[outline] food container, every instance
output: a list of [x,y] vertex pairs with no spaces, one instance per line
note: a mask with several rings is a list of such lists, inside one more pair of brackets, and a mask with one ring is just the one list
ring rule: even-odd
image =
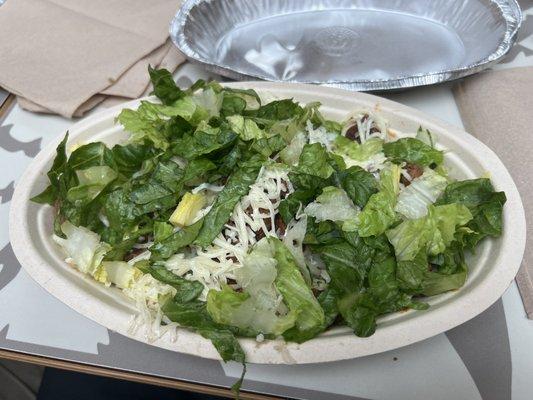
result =
[[212,72],[237,80],[256,78],[267,80],[322,84],[354,90],[389,90],[437,83],[470,75],[488,67],[502,58],[512,47],[523,16],[515,0],[441,0],[423,1],[401,0],[380,1],[376,0],[187,0],[171,23],[170,34],[175,45],[192,61],[203,64]]

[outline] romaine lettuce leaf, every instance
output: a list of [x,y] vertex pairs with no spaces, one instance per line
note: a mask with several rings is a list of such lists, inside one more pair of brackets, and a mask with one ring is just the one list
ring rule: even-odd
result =
[[360,144],[341,135],[338,135],[335,140],[335,147],[334,151],[339,154],[346,156],[357,161],[364,161],[381,152],[382,152],[384,143],[382,139],[376,138],[372,138]]
[[210,210],[204,218],[204,223],[195,241],[199,246],[205,247],[209,245],[221,231],[224,225],[228,220],[235,206],[242,196],[248,193],[250,187],[256,180],[264,160],[259,157],[255,157],[240,164],[240,168],[235,171],[229,178],[224,188],[219,194]]
[[186,302],[182,302],[176,299],[171,299],[162,306],[162,311],[171,321],[179,323],[181,326],[193,329],[201,335],[211,341],[224,361],[236,361],[241,363],[245,361],[245,354],[233,332],[230,327],[215,323],[208,313],[206,307],[206,303],[197,300]]
[[251,119],[245,118],[239,115],[234,115],[226,118],[228,121],[232,130],[239,135],[241,139],[245,141],[249,141],[253,139],[259,139],[265,137],[265,132],[259,128],[255,122]]
[[155,263],[151,263],[147,260],[141,261],[134,265],[144,273],[149,274],[155,279],[171,286],[177,290],[173,301],[188,302],[196,300],[202,292],[204,287],[200,282],[187,280],[175,274],[166,268],[163,264]]
[[150,79],[154,89],[154,93],[163,103],[168,105],[173,103],[177,100],[185,96],[185,94],[176,84],[171,74],[168,70],[164,69],[155,69],[149,66],[148,70],[150,77]]
[[204,219],[201,219],[193,224],[176,231],[171,235],[166,237],[160,241],[156,241],[149,249],[151,252],[151,260],[162,260],[167,259],[184,247],[193,243],[198,236],[204,223]]
[[435,204],[442,204],[459,203],[465,205],[469,209],[473,216],[471,222],[466,226],[471,230],[462,236],[467,247],[471,248],[475,247],[477,243],[485,237],[489,236],[496,237],[500,235],[502,231],[502,212],[506,199],[504,192],[496,192],[493,187],[489,179],[484,178],[461,181],[452,183],[447,186],[443,195]]
[[184,135],[181,139],[175,141],[172,147],[173,154],[189,160],[202,156],[211,155],[228,148],[232,147],[236,142],[238,135],[230,129],[227,125],[214,128],[203,122],[197,128],[195,132]]
[[139,270],[138,270],[131,265],[126,262],[122,261],[103,261],[101,267],[103,272],[104,270],[105,280],[113,284],[122,289],[129,288],[131,286],[138,275],[142,275]]
[[390,226],[394,223],[397,218],[394,209],[396,205],[399,190],[400,168],[396,165],[392,164],[380,173],[379,192],[371,195],[368,201],[359,215],[359,220],[358,231],[360,236],[364,237],[381,235]]
[[395,251],[396,257],[398,261],[409,261],[414,259],[421,250],[426,249],[427,253],[435,255],[443,252],[446,248],[453,240],[457,227],[462,226],[469,222],[472,216],[469,210],[463,205],[454,203],[453,204],[438,206],[429,206],[427,215],[421,218],[412,220],[405,220],[397,226],[387,231],[386,234]]
[[282,294],[284,302],[293,313],[297,313],[297,317],[295,326],[284,333],[285,339],[292,341],[301,342],[309,339],[319,333],[325,320],[324,312],[311,290],[307,285],[292,255],[279,239],[270,237],[269,241],[274,251],[274,256],[277,262],[277,273],[275,284],[278,291]]
[[448,183],[447,179],[428,168],[424,171],[423,175],[413,180],[410,185],[401,190],[398,199],[395,211],[401,214],[406,218],[411,219],[421,218],[427,214],[427,207],[435,202],[444,191]]
[[362,208],[366,205],[371,196],[378,191],[378,182],[371,173],[364,170],[361,167],[353,166],[345,170],[337,172],[337,179],[342,187],[354,204]]
[[98,267],[102,261],[106,253],[111,247],[106,243],[100,241],[100,236],[97,234],[82,226],[77,227],[66,220],[61,226],[62,231],[66,238],[62,238],[54,234],[53,239],[63,250],[72,264],[83,273],[91,275],[95,273]]
[[256,298],[252,297],[246,292],[239,293],[227,286],[220,291],[214,290],[210,290],[207,297],[207,310],[212,319],[216,322],[221,324],[233,326],[241,329],[269,335],[279,336],[288,329],[294,326],[297,313],[291,311],[285,315],[276,315],[275,310],[271,309],[263,308]]
[[412,294],[420,294],[426,296],[431,296],[460,288],[465,282],[467,275],[467,268],[464,258],[463,251],[458,243],[454,242],[445,252],[428,259],[425,249],[422,249],[413,260],[398,262],[396,276],[401,289]]
[[[204,88],[204,90],[194,94],[192,97],[192,99],[200,109],[207,111],[207,119],[219,116],[223,101],[223,95],[224,94],[220,93],[221,88],[213,86],[213,83],[218,84],[217,82],[211,82],[209,87]],[[217,91],[213,90],[216,89]]]
[[328,161],[328,155],[326,150],[321,144],[316,143],[314,144],[306,144],[303,148],[299,160],[297,168],[298,173],[305,174],[325,179],[329,178],[334,173],[334,169]]
[[288,165],[293,166],[297,164],[300,156],[304,147],[307,142],[307,136],[302,132],[298,132],[290,142],[280,153],[280,157],[282,161]]
[[105,166],[95,166],[82,170],[76,171],[79,184],[76,186],[69,189],[67,193],[67,200],[74,203],[78,202],[81,204],[86,204],[92,200],[111,182],[117,178],[118,174],[108,166],[104,165]]
[[402,138],[393,142],[388,142],[383,145],[383,150],[387,158],[391,161],[397,164],[404,162],[408,162],[422,166],[429,166],[433,164],[438,165],[442,164],[444,157],[443,152],[436,149],[415,138]]
[[41,204],[48,204],[53,205],[61,196],[66,195],[66,192],[70,186],[68,181],[76,178],[72,172],[66,178],[65,173],[68,169],[66,150],[66,145],[69,135],[68,130],[67,132],[62,140],[58,145],[56,149],[56,154],[52,166],[47,174],[50,184],[39,194],[31,198],[31,201]]
[[353,230],[357,216],[359,212],[344,190],[333,186],[328,186],[323,189],[322,193],[318,196],[314,202],[308,204],[305,208],[304,212],[309,215],[315,218],[317,222],[327,220],[344,222],[343,230]]

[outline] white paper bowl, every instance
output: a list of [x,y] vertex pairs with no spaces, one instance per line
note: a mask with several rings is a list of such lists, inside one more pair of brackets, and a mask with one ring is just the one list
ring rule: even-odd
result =
[[[462,130],[427,116],[411,108],[371,95],[309,85],[260,82],[242,82],[227,85],[232,87],[253,88],[266,97],[293,98],[301,102],[322,101],[322,110],[327,117],[341,120],[352,110],[360,108],[378,109],[393,127],[405,132],[414,131],[421,125],[435,133],[441,146],[449,150],[445,158],[453,176],[461,179],[480,177],[488,172],[496,189],[506,193],[507,199],[503,214],[504,232],[500,238],[485,240],[474,256],[469,257],[469,278],[460,290],[432,297],[428,311],[412,311],[390,314],[380,319],[376,333],[368,338],[358,338],[347,328],[335,328],[303,344],[266,341],[259,343],[251,339],[240,339],[249,362],[278,364],[322,362],[352,358],[383,352],[422,340],[457,326],[482,312],[500,297],[512,281],[520,266],[525,246],[526,230],[524,212],[519,193],[508,171],[496,155],[486,146]],[[136,309],[118,289],[105,287],[71,268],[63,261],[64,257],[51,239],[52,208],[29,202],[29,198],[43,190],[47,184],[46,174],[55,155],[55,149],[62,135],[58,135],[58,139],[39,153],[19,180],[12,200],[10,214],[10,238],[13,249],[22,266],[46,290],[79,313],[112,330],[142,342],[148,342],[142,329],[134,333],[128,332],[131,318]],[[69,145],[101,140],[109,144],[120,142],[126,137],[121,127],[114,124],[114,118],[122,108],[136,108],[141,100],[136,100],[89,117],[71,126]],[[219,360],[218,353],[209,341],[186,329],[180,329],[175,342],[168,334],[149,344],[175,351]]]

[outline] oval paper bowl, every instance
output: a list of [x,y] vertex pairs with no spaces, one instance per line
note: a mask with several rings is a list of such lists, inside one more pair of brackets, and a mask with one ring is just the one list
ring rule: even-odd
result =
[[[524,211],[517,188],[502,162],[488,147],[462,130],[427,116],[406,106],[370,95],[310,85],[260,82],[244,82],[227,85],[232,87],[253,88],[267,97],[293,98],[301,102],[321,101],[324,115],[336,119],[342,119],[352,110],[361,108],[378,109],[393,127],[405,132],[414,131],[421,125],[437,135],[440,146],[449,150],[444,157],[453,177],[464,179],[478,177],[488,173],[496,189],[505,192],[508,199],[503,211],[504,229],[501,238],[485,240],[474,255],[468,257],[469,276],[465,285],[457,291],[447,293],[429,298],[430,307],[427,311],[410,311],[391,314],[379,319],[376,334],[367,338],[358,338],[347,328],[335,328],[304,344],[286,343],[281,340],[266,341],[259,343],[251,339],[240,339],[249,362],[279,364],[324,362],[365,356],[393,349],[420,341],[450,329],[481,313],[499,298],[510,284],[519,268],[524,250],[526,233]],[[131,318],[135,311],[133,304],[116,288],[107,288],[80,273],[67,265],[60,250],[51,239],[53,212],[51,207],[34,204],[28,200],[47,186],[46,174],[54,157],[58,140],[40,152],[19,180],[11,204],[9,229],[12,247],[19,261],[29,275],[51,294],[84,316],[114,331],[139,341],[170,350],[220,360],[218,353],[208,340],[187,329],[179,329],[176,341],[167,334],[153,341],[148,341],[142,328],[133,333],[129,330]],[[91,116],[71,126],[69,145],[101,140],[111,145],[123,141],[126,136],[120,126],[114,124],[114,119],[122,108],[136,108],[141,100],[136,100]]]

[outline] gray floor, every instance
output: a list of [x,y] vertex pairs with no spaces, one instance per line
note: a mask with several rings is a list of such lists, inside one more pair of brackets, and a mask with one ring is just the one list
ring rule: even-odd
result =
[[39,366],[8,360],[0,360],[0,400],[35,400],[41,381],[44,368]]

